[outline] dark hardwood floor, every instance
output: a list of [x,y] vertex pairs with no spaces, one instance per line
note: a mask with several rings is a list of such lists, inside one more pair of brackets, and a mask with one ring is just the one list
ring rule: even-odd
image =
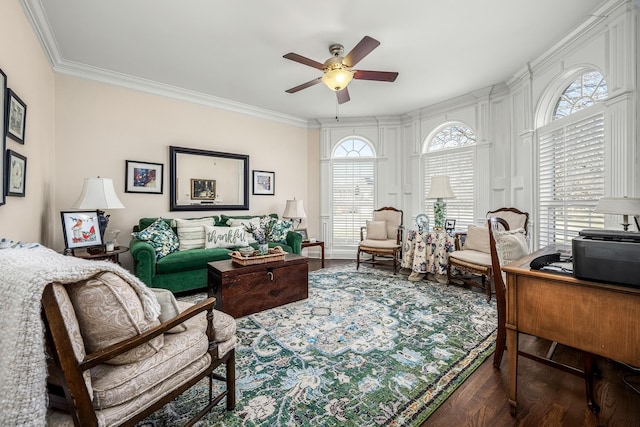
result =
[[[511,417],[508,399],[507,357],[505,353],[500,370],[493,368],[493,356],[489,357],[435,412],[422,426],[427,427],[447,427],[456,426],[481,427],[520,426],[524,427],[543,426],[597,427],[640,426],[640,395],[623,382],[624,377],[635,374],[631,369],[607,359],[598,358],[597,363],[599,373],[594,382],[595,397],[602,410],[598,415],[591,413],[587,407],[584,381],[578,377],[521,357],[519,359],[518,386],[518,410],[515,417]],[[582,368],[581,352],[559,345],[553,359]],[[530,352],[535,351],[544,356],[549,346],[549,341],[523,335],[520,339],[520,346]],[[355,262],[351,260],[326,260],[325,267],[339,266]],[[320,269],[320,259],[309,258],[309,271]],[[640,372],[635,372],[636,376],[628,379],[640,390]]]

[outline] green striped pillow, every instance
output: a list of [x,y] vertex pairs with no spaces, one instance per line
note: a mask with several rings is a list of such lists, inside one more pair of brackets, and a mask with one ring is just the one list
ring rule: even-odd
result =
[[177,232],[179,243],[179,249],[180,251],[192,249],[203,248],[205,247],[205,233],[204,226],[214,226],[214,220],[211,216],[207,218],[195,219],[180,219],[176,218],[175,220],[177,224]]

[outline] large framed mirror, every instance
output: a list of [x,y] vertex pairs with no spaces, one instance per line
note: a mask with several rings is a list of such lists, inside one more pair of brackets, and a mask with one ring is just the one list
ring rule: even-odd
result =
[[249,155],[243,155],[180,147],[170,146],[170,211],[249,210]]

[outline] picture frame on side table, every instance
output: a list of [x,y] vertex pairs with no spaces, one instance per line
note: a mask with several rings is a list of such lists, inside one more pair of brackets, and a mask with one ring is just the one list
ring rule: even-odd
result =
[[6,150],[7,159],[6,166],[6,175],[5,180],[7,184],[5,194],[10,196],[25,197],[26,180],[26,173],[27,161],[26,157],[12,150]]
[[98,214],[97,210],[91,211],[62,211],[61,216],[65,246],[67,250],[72,250],[78,248],[86,248],[100,246],[103,244],[100,233]]
[[12,89],[7,89],[7,109],[8,107],[6,125],[7,126],[6,133],[7,136],[22,144],[26,143],[25,142],[26,116],[27,110],[27,106],[17,95]]
[[6,133],[6,109],[7,79],[6,75],[0,68],[0,206],[5,204],[5,157],[6,141],[5,137]]
[[138,193],[159,194],[163,194],[163,164],[138,161],[126,160],[125,192],[130,193]]
[[456,219],[446,219],[445,222],[445,230],[449,232],[453,231],[455,228]]
[[297,229],[291,230],[295,232],[296,232],[302,236],[304,242],[309,241],[308,232],[309,231],[305,228],[300,228],[302,229]]
[[257,170],[253,170],[253,195],[275,195],[275,172],[263,171]]

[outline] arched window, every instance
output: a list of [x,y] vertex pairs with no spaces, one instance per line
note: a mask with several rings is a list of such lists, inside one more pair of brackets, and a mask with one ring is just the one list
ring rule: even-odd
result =
[[443,175],[449,175],[451,186],[456,198],[445,200],[447,207],[447,218],[456,219],[456,227],[462,228],[474,223],[474,199],[475,191],[474,172],[476,139],[474,131],[462,123],[450,123],[438,129],[428,141],[424,158],[424,208],[430,217],[432,216],[434,200],[426,199],[430,189],[432,176]]
[[555,243],[568,244],[584,228],[604,228],[604,219],[602,214],[597,214],[592,211],[600,198],[604,196],[605,173],[605,131],[604,106],[599,101],[606,99],[608,95],[606,82],[601,74],[595,70],[583,73],[568,85],[556,101],[551,122],[539,129],[538,212],[538,231],[539,245],[543,246]]
[[352,137],[341,142],[333,149],[332,158],[332,234],[333,247],[350,247],[358,245],[360,238],[359,229],[371,219],[374,208],[375,183],[374,178],[375,154],[372,146],[365,140],[356,137]]

